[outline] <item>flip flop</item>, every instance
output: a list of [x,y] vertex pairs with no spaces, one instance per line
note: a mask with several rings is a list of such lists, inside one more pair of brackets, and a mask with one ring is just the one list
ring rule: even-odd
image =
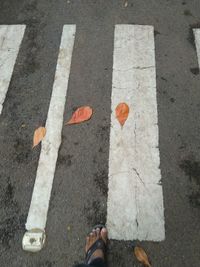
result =
[[[93,254],[97,249],[101,249],[103,251],[104,257],[106,254],[106,244],[103,239],[99,238],[99,239],[95,241],[95,242],[89,249],[86,254],[85,261],[86,264],[90,264],[91,262],[91,257]],[[102,228],[107,228],[104,225],[100,224],[98,225],[97,225],[92,229],[95,230],[98,228],[99,228],[101,232]]]

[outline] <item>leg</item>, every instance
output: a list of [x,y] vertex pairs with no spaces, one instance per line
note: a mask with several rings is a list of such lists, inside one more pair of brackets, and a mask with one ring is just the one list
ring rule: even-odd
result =
[[105,262],[100,258],[98,258],[94,260],[89,264],[80,264],[73,267],[106,267]]

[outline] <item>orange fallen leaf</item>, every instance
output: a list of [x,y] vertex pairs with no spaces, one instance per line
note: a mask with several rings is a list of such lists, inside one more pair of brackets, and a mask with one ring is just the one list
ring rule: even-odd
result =
[[150,263],[149,262],[148,257],[146,253],[143,248],[139,247],[136,246],[134,249],[134,253],[138,261],[142,263],[144,266],[148,267],[152,267]]
[[33,148],[39,144],[42,140],[46,134],[46,128],[44,127],[40,127],[36,129],[34,133],[33,141],[33,145],[32,149]]
[[73,124],[77,124],[88,120],[91,118],[93,111],[91,107],[87,106],[83,106],[83,107],[78,108],[73,114],[71,118],[66,124],[67,125]]
[[129,113],[129,106],[125,103],[120,103],[116,108],[115,113],[116,111],[116,116],[118,120],[121,125],[122,126],[123,126],[128,117]]

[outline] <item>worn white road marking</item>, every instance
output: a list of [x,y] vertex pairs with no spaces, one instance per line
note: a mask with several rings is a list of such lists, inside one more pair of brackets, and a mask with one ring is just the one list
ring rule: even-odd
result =
[[63,125],[63,117],[66,98],[69,78],[72,54],[73,50],[76,27],[75,25],[64,25],[63,30],[56,70],[55,77],[51,99],[46,124],[46,135],[42,143],[41,151],[33,193],[30,207],[26,224],[26,229],[29,230],[36,228],[44,230],[46,225],[47,216],[49,204],[50,197],[54,176],[59,147],[61,142],[61,133]]
[[197,53],[199,68],[200,66],[200,29],[193,29],[194,35],[195,37],[195,41]]
[[[163,195],[161,183],[160,161],[158,145],[158,127],[156,89],[154,30],[152,26],[128,25],[116,25],[115,30],[113,65],[112,100],[111,128],[110,135],[109,174],[109,183],[107,215],[107,225],[110,238],[120,240],[148,240],[159,241],[164,240],[165,236],[164,221]],[[129,116],[123,128],[122,129],[115,116],[115,108],[121,102],[126,102],[130,108]]]
[[0,25],[0,114],[1,114],[4,102],[9,85],[13,71],[15,63],[17,57],[24,33],[26,26],[24,25]]

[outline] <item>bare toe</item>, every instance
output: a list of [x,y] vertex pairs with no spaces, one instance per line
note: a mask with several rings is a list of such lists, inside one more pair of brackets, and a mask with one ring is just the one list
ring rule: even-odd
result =
[[108,235],[107,229],[105,227],[103,228],[102,229],[100,233],[101,237],[105,243],[107,243]]
[[100,229],[98,227],[96,230],[96,236],[98,240],[100,237]]

